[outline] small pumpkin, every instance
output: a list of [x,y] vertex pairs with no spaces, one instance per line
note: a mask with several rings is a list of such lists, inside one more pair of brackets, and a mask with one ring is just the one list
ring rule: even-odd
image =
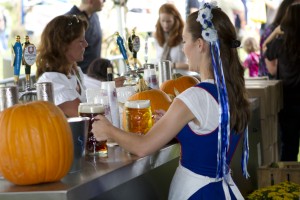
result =
[[26,185],[58,181],[68,173],[73,161],[73,142],[71,130],[66,118],[61,110],[52,103],[44,101],[36,101],[23,104],[18,104],[5,110],[0,113],[0,166],[3,176],[9,181],[17,185]]
[[[157,110],[161,109],[167,111],[172,102],[172,101],[168,95],[162,91],[158,89],[152,89],[148,87],[144,79],[140,79],[138,83],[138,89],[137,93],[134,94],[127,98],[129,99],[126,100],[150,100],[151,110],[152,114]],[[122,121],[122,125],[125,130],[126,130],[126,116],[125,112],[123,112]]]
[[173,98],[185,90],[199,83],[200,81],[196,78],[192,76],[186,75],[185,75],[174,79],[165,81],[160,85],[160,89],[170,96],[172,98]]
[[144,80],[145,79],[140,79],[138,85],[138,89],[137,93],[134,94],[129,97],[128,100],[150,100],[152,114],[155,110],[162,109],[166,111],[167,111],[172,102],[172,101],[168,95],[164,92],[158,89],[153,89],[149,88]]

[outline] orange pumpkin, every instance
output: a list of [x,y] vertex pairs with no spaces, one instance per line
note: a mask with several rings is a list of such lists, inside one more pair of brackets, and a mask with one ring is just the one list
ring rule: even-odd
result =
[[58,181],[68,173],[73,161],[73,142],[71,130],[66,118],[61,110],[52,103],[44,101],[35,101],[25,104],[18,104],[5,110],[0,113],[0,165],[1,171],[4,177],[11,182],[18,185],[26,185]]
[[168,95],[164,92],[158,89],[149,89],[143,79],[142,78],[139,82],[140,85],[139,90],[139,91],[128,98],[128,100],[150,100],[152,114],[155,110],[162,109],[166,111],[167,111],[172,102],[172,101]]
[[[168,95],[162,91],[158,89],[154,89],[148,88],[148,87],[143,79],[140,79],[139,81],[138,88],[138,92],[130,96],[127,100],[150,100],[151,110],[151,111],[153,114],[155,110],[157,110],[161,109],[167,111],[172,102],[172,101]],[[126,116],[125,112],[123,112],[122,121],[122,125],[125,130],[126,130]]]
[[186,76],[181,76],[178,78],[166,81],[161,84],[160,89],[170,96],[173,97],[177,96],[179,94],[190,87],[191,87],[199,83],[200,81],[196,78],[192,76],[184,75]]
[[162,109],[166,111],[167,111],[172,101],[168,95],[162,91],[158,89],[150,89],[150,90],[139,92],[129,97],[128,100],[150,100],[152,114],[155,110]]

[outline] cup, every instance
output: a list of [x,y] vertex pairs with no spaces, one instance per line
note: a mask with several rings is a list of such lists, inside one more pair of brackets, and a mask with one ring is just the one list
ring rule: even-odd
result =
[[80,103],[78,109],[79,116],[84,117],[88,117],[89,119],[89,125],[87,138],[85,151],[86,151],[85,155],[98,156],[103,157],[107,157],[107,146],[106,141],[97,141],[94,135],[91,131],[92,129],[92,125],[95,119],[93,118],[97,116],[97,115],[101,115],[105,116],[105,107],[101,104],[84,103]]
[[75,117],[71,118],[68,118],[68,122],[70,126],[72,132],[74,148],[74,157],[72,165],[70,170],[69,173],[72,173],[80,171],[82,167],[82,156],[84,156],[84,152],[86,142],[87,134],[88,134],[89,122],[90,119],[87,117]]
[[142,135],[145,135],[149,130],[152,126],[153,122],[152,121],[152,114],[150,104],[150,100],[135,100],[133,101],[126,101],[125,104],[124,111],[126,116],[125,129],[127,131],[135,133]]
[[103,104],[105,108],[105,115],[107,119],[111,122],[112,122],[112,118],[111,113],[108,96],[107,91],[103,89],[99,88],[88,88],[90,89],[86,89],[86,91],[87,103],[96,104]]
[[116,88],[117,94],[118,103],[119,107],[120,125],[120,128],[124,129],[123,124],[123,115],[124,105],[128,98],[132,95],[136,93],[135,88],[134,86],[126,86],[122,87]]
[[119,110],[117,96],[116,88],[115,83],[114,81],[105,81],[101,82],[101,89],[104,89],[106,92],[107,97],[108,95],[108,100],[110,108],[111,115],[112,121],[112,123],[114,126],[119,128],[120,126]]
[[41,83],[36,83],[37,99],[38,100],[44,101],[48,101],[54,103],[53,90],[53,86],[51,82],[39,82]]
[[0,89],[0,112],[7,108],[8,108],[18,103],[18,88],[15,86],[1,86]]
[[155,69],[144,69],[144,75],[143,77],[146,82],[147,82],[149,87],[152,88],[158,89],[159,88],[157,80],[156,72]]
[[171,80],[172,78],[172,62],[168,60],[163,60],[158,63],[158,67],[159,81],[159,85],[160,85],[164,82],[168,80]]

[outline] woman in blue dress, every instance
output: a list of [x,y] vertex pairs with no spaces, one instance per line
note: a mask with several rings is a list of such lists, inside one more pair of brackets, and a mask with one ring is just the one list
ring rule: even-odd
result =
[[176,97],[167,111],[154,125],[146,135],[142,136],[124,131],[112,126],[103,116],[97,116],[98,121],[93,122],[93,132],[98,140],[114,139],[118,144],[130,152],[139,156],[144,156],[159,150],[173,138],[177,138],[181,146],[181,153],[180,162],[172,181],[169,193],[169,199],[173,200],[196,199],[244,199],[231,178],[229,164],[234,151],[240,138],[244,138],[243,169],[244,176],[248,177],[246,166],[248,157],[247,134],[247,127],[250,113],[243,76],[244,70],[239,59],[236,47],[240,45],[233,25],[227,15],[213,3],[200,2],[199,13],[192,13],[188,18],[183,33],[184,52],[188,59],[190,70],[200,73],[202,82],[184,91]]

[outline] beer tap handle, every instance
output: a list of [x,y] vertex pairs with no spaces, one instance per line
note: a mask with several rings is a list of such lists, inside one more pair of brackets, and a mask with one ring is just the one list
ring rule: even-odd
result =
[[120,36],[118,32],[116,32],[117,39],[117,43],[119,47],[119,49],[127,66],[129,73],[131,70],[129,63],[128,58],[125,47],[124,46],[123,40],[121,36]]
[[30,81],[31,67],[34,63],[36,59],[36,49],[34,45],[29,41],[29,36],[26,36],[25,39],[25,43],[23,45],[23,54],[22,63],[25,67],[26,83],[26,90],[30,90]]
[[132,53],[133,54],[134,64],[135,70],[137,70],[137,52],[139,51],[140,47],[140,40],[138,36],[136,35],[135,34],[135,29],[136,29],[135,27],[132,31],[132,35],[128,38],[128,43],[129,49]]
[[15,85],[18,85],[20,72],[20,68],[22,60],[22,45],[20,41],[20,37],[21,36],[17,35],[15,44],[14,44],[12,49],[14,58],[13,62],[14,72],[14,81]]

